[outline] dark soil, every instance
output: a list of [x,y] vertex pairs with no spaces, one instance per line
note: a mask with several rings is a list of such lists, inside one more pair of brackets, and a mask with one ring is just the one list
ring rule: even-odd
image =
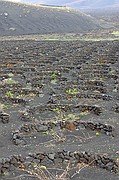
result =
[[119,73],[119,41],[88,42],[72,41],[68,42],[52,41],[30,41],[24,40],[18,41],[0,41],[0,100],[1,104],[0,109],[0,180],[7,180],[13,179],[18,180],[28,179],[29,180],[45,179],[52,180],[57,179],[63,180],[68,179],[79,180],[115,180],[119,179],[118,167],[119,163]]

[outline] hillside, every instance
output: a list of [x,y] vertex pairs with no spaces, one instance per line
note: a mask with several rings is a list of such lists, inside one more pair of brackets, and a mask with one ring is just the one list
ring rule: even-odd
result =
[[117,8],[106,8],[105,10],[103,9],[88,9],[82,10],[87,14],[89,14],[97,19],[101,20],[99,19],[101,19],[114,25],[114,27],[118,28],[119,30],[119,9]]
[[34,34],[38,34],[59,33],[78,33],[92,30],[105,28],[107,25],[103,24],[90,16],[70,8],[65,7],[39,6],[31,5],[19,3],[8,2],[4,1],[0,1],[0,34],[1,36],[10,35],[17,35]]

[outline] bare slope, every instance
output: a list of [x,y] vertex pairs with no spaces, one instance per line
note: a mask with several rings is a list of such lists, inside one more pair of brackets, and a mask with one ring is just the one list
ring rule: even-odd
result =
[[104,28],[106,26],[95,19],[80,12],[69,8],[63,7],[59,7],[39,6],[33,6],[25,4],[1,1],[0,4],[0,34],[1,36],[8,35],[15,35],[32,34],[36,34],[41,33],[39,34],[52,33],[78,33],[91,30]]
[[114,25],[114,27],[119,28],[119,9],[117,8],[106,8],[108,9],[103,10],[105,9],[86,9],[83,11],[87,14],[89,14],[97,19],[101,20],[99,19],[101,19]]

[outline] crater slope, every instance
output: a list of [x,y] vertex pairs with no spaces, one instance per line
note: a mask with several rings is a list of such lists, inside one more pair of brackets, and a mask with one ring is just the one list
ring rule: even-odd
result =
[[4,1],[0,1],[0,36],[4,36],[9,35],[9,36],[14,35],[38,34],[59,33],[79,33],[98,29],[107,28],[108,28],[108,25],[97,20],[89,15],[87,15],[77,10],[72,9],[67,7],[47,6],[35,5],[30,5],[22,3],[16,3]]

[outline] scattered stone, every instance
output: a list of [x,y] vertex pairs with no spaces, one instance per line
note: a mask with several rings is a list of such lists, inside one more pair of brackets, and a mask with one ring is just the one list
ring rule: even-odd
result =
[[9,122],[9,115],[6,113],[0,113],[0,118],[1,122],[5,124]]
[[119,113],[119,104],[117,102],[116,106],[112,107],[112,110],[114,110],[114,112]]
[[15,145],[21,145],[19,144],[26,145],[26,143],[24,139],[20,133],[18,132],[20,131],[16,131],[12,133],[12,140]]
[[47,157],[51,160],[54,161],[55,157],[55,153],[50,153],[50,155],[49,153]]

